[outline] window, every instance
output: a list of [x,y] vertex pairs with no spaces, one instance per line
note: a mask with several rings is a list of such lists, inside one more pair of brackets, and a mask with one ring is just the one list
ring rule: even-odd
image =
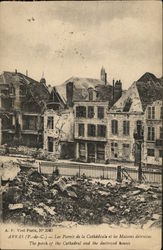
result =
[[112,134],[118,134],[118,121],[116,120],[112,120]]
[[154,149],[147,149],[147,155],[153,157],[154,157],[155,151],[154,153]]
[[106,135],[106,126],[104,125],[97,125],[97,136],[101,137],[105,137]]
[[123,110],[125,112],[129,112],[130,108],[131,108],[132,102],[131,98],[129,98],[126,102],[124,107]]
[[162,158],[163,156],[163,150],[159,150],[159,157]]
[[152,107],[152,119],[155,119],[155,107]]
[[155,137],[155,131],[154,127],[148,127],[148,132],[147,139],[150,141],[154,141]]
[[41,121],[40,128],[42,130],[44,130],[44,117],[41,117]]
[[112,142],[111,145],[111,155],[113,158],[117,158],[118,156],[118,144],[116,142]]
[[98,117],[99,119],[103,119],[104,117],[104,107],[98,107]]
[[15,89],[11,83],[10,89],[10,93],[11,95],[15,95]]
[[95,125],[91,124],[88,124],[88,136],[96,136],[96,129]]
[[130,155],[130,145],[128,144],[123,144],[123,157],[124,159],[128,159]]
[[28,116],[24,115],[23,114],[22,119],[23,130],[37,130],[38,118],[34,116]]
[[93,91],[91,89],[89,92],[89,101],[93,101]]
[[163,127],[160,127],[160,139],[163,139]]
[[86,158],[85,155],[86,151],[85,150],[85,143],[79,143],[79,157],[82,161],[83,160]]
[[25,86],[21,85],[20,84],[20,88],[19,91],[20,95],[25,95],[26,93],[26,91]]
[[148,115],[147,113],[148,119],[155,119],[155,107],[148,107]]
[[161,107],[160,110],[160,119],[163,119],[163,107]]
[[47,128],[49,129],[53,129],[54,127],[53,117],[49,116],[47,120]]
[[151,107],[148,107],[148,109],[147,113],[148,111],[147,115],[148,119],[151,119]]
[[97,159],[101,160],[105,160],[105,145],[101,143],[98,143],[97,146]]
[[78,131],[78,135],[80,136],[84,136],[84,124],[79,124]]
[[142,121],[141,120],[137,120],[136,125],[138,137],[141,137],[143,134],[142,125]]
[[88,106],[88,118],[93,118],[94,116],[94,107],[92,106]]
[[130,130],[129,125],[129,121],[123,121],[123,134],[125,135],[129,135],[129,128]]
[[52,137],[48,137],[48,150],[49,152],[53,152],[53,138]]
[[11,129],[13,125],[12,124],[12,115],[7,115],[9,116],[3,116],[2,121],[2,129]]
[[76,106],[76,117],[84,117],[85,119],[86,115],[86,107],[82,106],[78,106],[77,108]]

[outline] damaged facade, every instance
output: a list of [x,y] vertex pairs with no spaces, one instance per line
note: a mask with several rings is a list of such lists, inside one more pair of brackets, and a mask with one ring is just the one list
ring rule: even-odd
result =
[[46,107],[46,103],[49,98],[49,92],[46,83],[45,78],[38,82],[21,73],[18,73],[17,70],[14,72],[4,72],[0,77],[0,133],[0,144],[6,144],[9,146],[16,146],[22,145],[30,147],[42,147],[43,143],[43,113]]
[[[52,152],[56,152],[55,146],[57,141],[60,141],[59,153],[59,157],[70,158],[74,157],[77,160],[88,162],[103,162],[107,159],[106,140],[107,126],[106,113],[107,109],[122,95],[122,85],[121,81],[113,82],[113,86],[107,82],[107,75],[103,67],[101,70],[101,79],[83,78],[73,77],[67,80],[66,82],[59,86],[55,86],[51,94],[54,100],[47,105],[48,109],[44,115],[44,148]],[[60,129],[62,126],[62,138],[58,139],[56,135],[58,128],[54,127],[58,124],[58,118],[60,122]],[[53,125],[49,128],[48,122]],[[55,106],[53,102],[55,99]],[[67,155],[63,154],[67,153]]]
[[[140,149],[141,151],[141,159],[144,164],[152,164],[161,165],[161,156],[162,152],[161,149],[156,149],[161,146],[159,141],[155,138],[160,139],[159,136],[162,136],[162,129],[160,113],[161,107],[161,101],[154,101],[157,100],[162,100],[163,86],[162,78],[158,79],[154,75],[149,73],[145,73],[138,81],[133,83],[131,86],[113,106],[108,113],[108,125],[109,131],[108,136],[108,140],[110,151],[109,159],[112,161],[126,161],[135,163],[135,165],[138,165],[140,160]],[[138,135],[142,136],[143,143],[141,148],[139,148],[139,143],[134,137],[135,132]],[[151,113],[150,119],[147,118],[149,109],[153,114]],[[155,132],[158,136],[154,137]],[[157,157],[157,161],[153,160]],[[154,151],[155,151],[156,156],[154,156]],[[156,110],[156,117],[155,114],[155,108]],[[155,145],[159,144],[157,147]]]
[[66,109],[61,111],[50,109],[49,109],[45,111],[44,116],[44,149],[50,151],[48,152],[54,153],[57,158],[73,158],[74,151],[73,134],[73,127],[74,123],[73,121],[74,119],[72,110],[68,109]]
[[66,87],[67,86],[54,86],[51,91],[49,100],[47,104],[47,108],[45,112],[44,113],[44,143],[43,148],[49,152],[53,154],[58,158],[73,158],[74,154],[74,145],[73,141],[74,139],[73,133],[74,127],[74,119],[72,105],[69,105],[67,96]]
[[[81,78],[73,77],[67,80],[64,84],[57,86],[53,89],[53,95],[55,95],[59,107],[70,114],[72,127],[67,122],[67,135],[71,134],[71,139],[67,136],[67,141],[71,142],[74,146],[69,157],[70,159],[73,154],[74,159],[85,162],[94,162],[107,163],[116,161],[134,163],[132,164],[138,165],[140,161],[140,150],[141,152],[141,160],[145,165],[150,163],[160,165],[162,152],[158,145],[160,142],[157,135],[157,142],[154,140],[150,147],[147,138],[148,122],[146,118],[146,110],[148,109],[148,105],[156,105],[154,103],[157,99],[161,101],[163,87],[162,78],[156,78],[152,73],[145,73],[138,81],[133,83],[127,91],[122,91],[122,84],[120,80],[116,81],[113,80],[113,84],[111,86],[107,81],[107,75],[104,68],[102,68],[101,73],[100,80],[89,78]],[[155,146],[157,144],[156,155],[159,160],[151,161],[147,155],[146,145],[150,148]],[[155,129],[162,135],[161,119],[153,122],[154,126],[159,126],[160,127]],[[140,149],[138,141],[134,136],[135,132],[138,136],[143,136],[143,143],[141,149]],[[47,150],[48,148],[48,132],[45,132],[45,141],[44,145]],[[54,116],[56,115],[55,107],[49,112],[53,112]],[[45,131],[47,131],[48,120],[45,123]],[[44,116],[51,116],[47,111]],[[49,145],[52,140],[49,137]],[[54,128],[53,134],[55,135],[55,128]],[[55,147],[53,143],[53,152]],[[53,138],[55,141],[55,136]]]
[[77,93],[77,88],[75,84],[74,99],[74,107],[73,105],[75,119],[74,130],[75,152],[75,158],[80,161],[87,162],[98,162],[103,163],[107,161],[109,157],[108,153],[107,142],[108,125],[107,122],[107,111],[119,98],[122,94],[122,83],[118,80],[112,87],[107,81],[107,75],[103,67],[101,70],[101,80],[93,79],[80,79],[80,90],[81,88],[80,97]]
[[[141,153],[141,160],[145,165],[150,164],[161,165],[162,155],[162,104],[163,82],[162,78],[156,78],[152,73],[146,73],[137,81],[132,84],[127,91],[122,91],[122,82],[119,80],[109,84],[107,80],[107,74],[102,66],[100,79],[72,77],[61,85],[53,87],[47,87],[45,79],[38,82],[18,72],[4,72],[0,77],[0,144],[15,145],[24,145],[30,147],[43,148],[46,152],[51,152],[59,158],[73,159],[84,162],[92,162],[107,163],[116,161],[123,162],[129,162],[138,165],[140,161],[140,151]],[[143,143],[141,149],[137,140],[135,134],[142,136]]]
[[143,125],[143,112],[141,103],[138,91],[136,85],[136,81],[122,96],[108,112],[108,124],[109,132],[108,130],[109,158],[112,161],[122,161],[135,162],[135,163],[139,160],[137,155],[136,154],[135,143],[133,135],[135,131],[139,130]]
[[144,158],[143,160],[145,164],[152,165],[162,165],[163,149],[163,129],[162,125],[163,113],[163,104],[162,100],[159,100],[155,101],[146,107],[144,119]]

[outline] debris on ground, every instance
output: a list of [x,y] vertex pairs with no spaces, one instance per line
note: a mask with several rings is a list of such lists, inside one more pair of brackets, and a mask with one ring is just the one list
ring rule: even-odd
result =
[[3,218],[4,222],[20,223],[26,225],[52,226],[65,224],[64,222],[79,224],[97,224],[106,223],[110,225],[125,226],[133,225],[140,228],[161,227],[161,192],[162,194],[161,185],[140,184],[131,182],[125,182],[119,183],[113,180],[108,180],[94,179],[83,177],[64,177],[54,176],[48,177],[36,171],[36,169],[21,169],[15,178],[2,186],[1,190],[3,197]]
[[0,161],[0,174],[3,181],[6,181],[13,180],[17,175],[20,170],[20,169],[19,165],[12,161],[8,161],[8,162],[1,163]]

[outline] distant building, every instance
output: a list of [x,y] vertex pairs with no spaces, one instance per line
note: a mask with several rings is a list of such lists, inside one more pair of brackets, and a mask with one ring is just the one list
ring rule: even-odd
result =
[[14,72],[5,72],[0,76],[0,144],[5,144],[12,145],[16,146],[23,145],[31,147],[43,147],[43,113],[46,107],[46,104],[49,98],[49,92],[47,88],[45,78],[38,82],[23,74],[16,71]]

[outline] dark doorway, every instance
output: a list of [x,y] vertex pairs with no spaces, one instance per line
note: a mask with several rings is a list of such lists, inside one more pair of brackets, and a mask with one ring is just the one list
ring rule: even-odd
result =
[[135,143],[135,166],[139,165],[141,158],[140,160],[141,156],[140,158],[141,154],[141,147],[139,143]]
[[88,143],[88,162],[95,162],[95,144],[93,143]]
[[53,138],[52,137],[48,137],[48,150],[49,152],[53,152]]

